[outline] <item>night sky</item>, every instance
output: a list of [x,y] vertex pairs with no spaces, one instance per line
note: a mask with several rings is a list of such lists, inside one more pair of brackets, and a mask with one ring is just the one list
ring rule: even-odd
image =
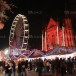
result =
[[30,30],[29,35],[30,35],[29,44],[29,48],[36,48],[41,49],[41,38],[42,28],[46,25],[47,25],[48,22],[51,16],[52,17],[56,20],[57,20],[57,17],[59,19],[61,23],[62,23],[64,15],[66,14],[64,14],[64,10],[66,10],[71,11],[70,15],[73,20],[74,35],[75,33],[76,24],[75,22],[76,18],[75,14],[76,16],[76,1],[74,0],[7,0],[7,3],[12,4],[13,4],[17,7],[13,7],[11,11],[13,12],[6,11],[6,15],[10,18],[4,23],[5,25],[5,26],[3,30],[0,30],[0,49],[4,49],[8,47],[9,45],[9,38],[10,28],[12,24],[13,20],[17,14],[22,14],[26,16],[28,20],[29,24],[29,32]]

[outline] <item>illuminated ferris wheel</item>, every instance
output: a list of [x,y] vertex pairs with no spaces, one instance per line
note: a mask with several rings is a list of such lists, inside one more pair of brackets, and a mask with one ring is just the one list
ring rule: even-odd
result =
[[11,27],[9,39],[9,46],[13,48],[13,47],[19,49],[27,49],[28,45],[29,33],[29,26],[27,18],[23,15],[19,14],[14,18],[14,19]]

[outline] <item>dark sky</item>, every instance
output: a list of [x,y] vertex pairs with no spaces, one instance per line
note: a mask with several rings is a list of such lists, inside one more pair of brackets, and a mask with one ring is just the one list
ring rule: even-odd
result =
[[[64,11],[65,9],[71,11],[76,11],[76,1],[74,0],[8,0],[6,1],[10,4],[13,4],[17,7],[12,8],[12,12],[14,13],[12,13],[8,11],[6,11],[6,13],[9,18],[10,19],[5,22],[5,26],[3,30],[0,30],[0,49],[3,49],[8,47],[9,45],[9,38],[10,28],[12,24],[13,20],[16,15],[20,13],[21,14],[25,15],[27,17],[29,24],[29,29],[30,33],[29,33],[31,38],[29,40],[29,47],[32,48],[37,48],[41,49],[41,37],[42,27],[46,25],[47,25],[48,22],[51,16],[52,17],[55,19],[59,18],[61,22],[64,16]],[[74,20],[76,20],[76,16],[75,18],[76,13],[72,14],[71,15]],[[75,27],[76,27],[76,26],[72,26]]]

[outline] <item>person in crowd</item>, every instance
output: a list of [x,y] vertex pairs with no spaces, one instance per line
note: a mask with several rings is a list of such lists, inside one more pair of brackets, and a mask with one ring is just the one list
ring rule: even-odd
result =
[[24,59],[23,58],[21,62],[22,68],[22,76],[26,76],[25,64],[26,64]]
[[26,60],[25,63],[25,76],[28,76],[28,60]]
[[55,65],[54,63],[55,69],[55,76],[59,76],[60,70],[60,62],[58,56],[55,60]]
[[39,58],[37,62],[37,64],[38,76],[42,76],[42,73],[43,63],[42,59]]
[[50,65],[51,65],[49,61],[47,61],[46,64],[46,70],[48,73],[50,69]]
[[51,62],[51,70],[53,74],[55,71],[55,67],[54,63],[55,65],[55,61],[54,58]]
[[46,68],[47,64],[47,59],[44,59],[43,63],[44,67],[43,68],[43,72],[45,72],[46,74],[47,70],[47,66]]
[[66,65],[65,60],[61,58],[60,61],[60,72],[61,76],[64,76],[66,73]]
[[70,57],[69,59],[68,57],[67,64],[67,72],[70,74],[72,74],[73,68],[73,64]]
[[16,68],[16,62],[15,64],[14,60],[11,61],[12,65],[12,68],[13,76],[15,76]]
[[9,65],[8,61],[5,61],[4,70],[5,74],[4,72],[4,76],[8,76],[9,74]]
[[19,61],[18,64],[18,76],[22,76],[22,68],[21,61]]
[[12,64],[10,60],[8,63],[9,65],[9,69],[8,67],[9,72],[8,76],[11,76],[12,74]]
[[32,62],[30,60],[28,63],[28,70],[30,70],[31,71],[33,67],[32,66]]

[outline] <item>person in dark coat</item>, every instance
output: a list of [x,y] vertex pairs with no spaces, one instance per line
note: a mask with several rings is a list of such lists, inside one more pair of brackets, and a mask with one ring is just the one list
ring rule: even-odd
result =
[[65,62],[61,62],[60,66],[61,64],[60,69],[61,76],[64,76],[66,73],[66,66]]
[[21,62],[22,68],[22,76],[26,76],[25,64],[25,61],[24,58]]
[[6,61],[5,64],[4,68],[5,74],[5,76],[8,76],[9,75],[9,71],[8,67],[9,69],[9,65]]
[[9,69],[8,67],[9,72],[8,76],[11,76],[12,74],[12,64],[13,63],[9,62]]
[[32,64],[31,60],[28,64],[28,69],[31,70],[32,70],[33,66],[32,68]]
[[21,61],[19,61],[18,64],[18,76],[22,76],[22,68]]
[[42,59],[38,59],[37,64],[37,68],[38,76],[42,76],[42,75],[43,63]]
[[13,59],[11,63],[12,63],[12,71],[14,75],[15,76],[16,69],[16,65],[14,61]]

